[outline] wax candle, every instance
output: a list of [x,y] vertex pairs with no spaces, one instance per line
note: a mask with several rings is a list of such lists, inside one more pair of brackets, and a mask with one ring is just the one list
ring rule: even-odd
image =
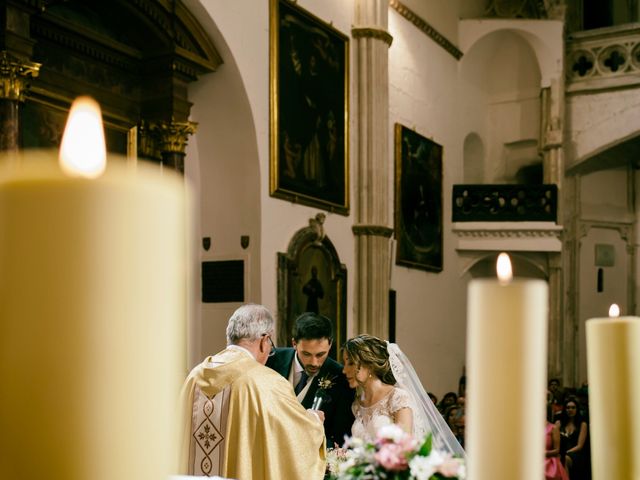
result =
[[[66,480],[162,479],[175,472],[174,432],[175,406],[186,366],[185,346],[186,190],[182,177],[140,163],[134,169],[122,159],[110,157],[105,170],[99,159],[105,146],[92,145],[78,151],[97,162],[86,170],[58,166],[56,152],[26,152],[19,163],[3,166],[0,177],[0,478]],[[69,153],[72,165],[77,154]],[[77,141],[91,137],[85,133]]]
[[589,390],[592,472],[594,480],[640,480],[640,317],[629,316],[616,318],[615,303],[610,310],[611,318],[595,318],[586,321],[587,358]]
[[546,393],[548,286],[542,279],[512,279],[508,257],[502,253],[498,260],[499,278],[472,279],[468,288],[467,362],[466,441],[468,478],[475,480],[539,480],[544,477],[544,428]]

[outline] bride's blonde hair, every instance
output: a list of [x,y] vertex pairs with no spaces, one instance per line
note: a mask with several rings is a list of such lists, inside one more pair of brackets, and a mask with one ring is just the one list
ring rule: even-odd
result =
[[362,334],[347,340],[343,347],[343,351],[352,362],[356,364],[358,368],[361,366],[368,368],[385,384],[396,385],[396,380],[392,372],[389,359],[389,355],[386,342],[376,337],[366,334]]

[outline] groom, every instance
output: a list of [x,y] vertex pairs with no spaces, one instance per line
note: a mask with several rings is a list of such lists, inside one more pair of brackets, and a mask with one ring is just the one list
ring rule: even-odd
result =
[[333,328],[331,320],[324,316],[313,312],[306,312],[296,319],[292,337],[292,348],[276,348],[273,356],[269,358],[266,365],[286,377],[293,387],[298,399],[306,409],[311,408],[316,394],[324,397],[321,407],[325,415],[324,428],[327,441],[327,448],[343,445],[345,435],[350,436],[354,418],[351,408],[354,398],[354,390],[350,389],[342,370],[342,365],[328,356],[333,342]]

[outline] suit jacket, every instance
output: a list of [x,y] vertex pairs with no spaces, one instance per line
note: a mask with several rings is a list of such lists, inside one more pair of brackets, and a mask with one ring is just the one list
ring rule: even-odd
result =
[[[351,429],[354,419],[352,411],[352,406],[354,399],[355,390],[351,389],[342,371],[342,365],[331,358],[327,358],[318,373],[314,378],[305,396],[301,403],[306,409],[312,406],[315,394],[318,389],[318,380],[326,377],[333,379],[333,385],[325,392],[331,397],[331,401],[323,403],[321,409],[325,415],[324,428],[327,441],[327,448],[344,444],[344,435],[351,436]],[[288,380],[295,353],[295,348],[276,348],[275,354],[268,359],[267,366],[276,371]]]

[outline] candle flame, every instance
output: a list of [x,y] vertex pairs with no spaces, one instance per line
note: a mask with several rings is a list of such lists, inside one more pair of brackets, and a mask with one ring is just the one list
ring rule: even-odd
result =
[[618,305],[614,303],[614,304],[611,305],[609,309],[609,317],[614,318],[619,317],[620,313],[620,309]]
[[507,284],[511,281],[513,276],[512,271],[511,263],[508,254],[503,252],[498,255],[496,267],[498,279],[501,285]]
[[100,106],[96,101],[89,97],[79,97],[73,103],[71,107],[62,139],[59,156],[59,161],[62,168],[66,173],[72,176],[81,176],[92,178],[100,176],[106,168],[106,146]]

